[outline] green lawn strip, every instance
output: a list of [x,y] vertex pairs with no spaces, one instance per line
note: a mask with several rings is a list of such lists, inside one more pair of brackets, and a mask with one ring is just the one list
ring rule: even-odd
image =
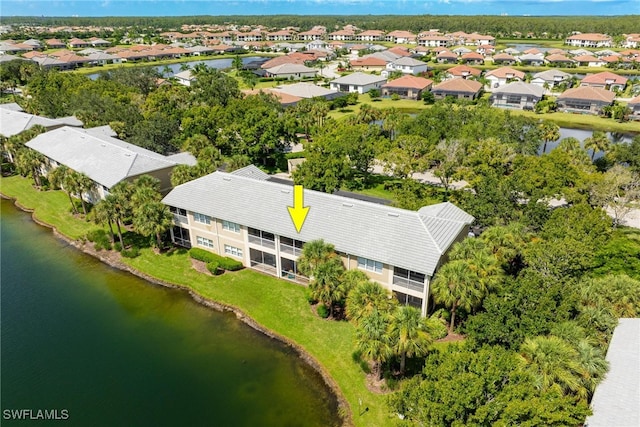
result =
[[590,130],[598,130],[616,132],[640,132],[640,122],[635,121],[623,122],[622,123],[609,118],[605,118],[593,115],[585,114],[578,114],[558,112],[543,114],[537,114],[533,112],[513,109],[515,110],[509,110],[514,114],[520,115],[552,121],[561,127],[572,128],[578,128]]
[[[132,259],[123,258],[124,262],[137,270],[155,278],[190,288],[206,298],[236,307],[260,324],[300,345],[322,365],[336,382],[350,405],[355,426],[383,426],[392,425],[392,418],[386,410],[385,396],[371,393],[366,387],[364,374],[358,364],[351,358],[354,350],[354,329],[351,323],[322,320],[314,314],[306,300],[304,287],[247,269],[214,277],[199,273],[191,267],[191,263],[186,251],[176,251],[159,255],[148,249],[142,249],[139,257]],[[16,198],[21,206],[35,210],[35,217],[55,227],[60,233],[70,238],[77,239],[99,226],[71,216],[68,197],[61,191],[39,191],[34,188],[31,180],[20,176],[0,178],[0,192],[6,196]],[[367,412],[360,416],[360,409],[369,408]]]
[[[322,320],[313,313],[304,296],[304,287],[247,269],[236,272],[229,272],[217,277],[208,276],[197,272],[193,269],[186,253],[156,255],[152,250],[144,249],[138,258],[124,260],[127,264],[136,269],[161,280],[182,285],[192,289],[204,297],[239,308],[246,314],[265,327],[296,342],[324,366],[340,388],[351,407],[355,424],[363,426],[391,425],[391,418],[386,411],[385,396],[375,395],[367,390],[362,369],[351,359],[354,348],[354,328],[350,323]],[[368,407],[368,411],[360,417],[360,400],[363,408]]]
[[86,235],[86,232],[101,227],[93,223],[73,217],[70,212],[71,207],[67,195],[61,191],[39,191],[34,188],[32,180],[24,178],[20,176],[13,176],[0,178],[0,192],[6,196],[17,199],[20,205],[30,210],[34,210],[38,219],[48,224],[55,225],[56,229],[62,234],[73,239],[78,239]]

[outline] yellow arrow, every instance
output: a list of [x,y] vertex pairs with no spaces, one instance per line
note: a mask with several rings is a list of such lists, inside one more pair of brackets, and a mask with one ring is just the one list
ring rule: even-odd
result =
[[310,207],[304,205],[304,195],[303,190],[304,190],[302,185],[294,185],[294,194],[293,207],[288,205],[288,211],[294,225],[299,234],[304,223]]

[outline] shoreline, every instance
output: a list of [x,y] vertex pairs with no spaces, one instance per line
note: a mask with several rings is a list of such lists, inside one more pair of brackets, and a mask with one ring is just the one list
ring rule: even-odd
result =
[[34,209],[30,209],[20,204],[16,198],[10,197],[0,192],[0,198],[12,201],[15,207],[24,212],[30,213],[33,221],[37,224],[52,230],[54,236],[64,241],[78,250],[99,260],[110,267],[127,272],[154,285],[186,291],[194,301],[208,308],[221,312],[233,312],[237,319],[252,328],[262,333],[268,337],[276,340],[293,349],[301,359],[319,373],[325,383],[335,396],[338,404],[338,414],[343,426],[353,426],[353,414],[350,406],[336,382],[327,370],[303,347],[292,340],[260,324],[237,307],[210,299],[199,294],[189,287],[157,279],[118,260],[114,260],[101,255],[99,251],[86,247],[86,245],[59,232],[55,226],[37,218]]

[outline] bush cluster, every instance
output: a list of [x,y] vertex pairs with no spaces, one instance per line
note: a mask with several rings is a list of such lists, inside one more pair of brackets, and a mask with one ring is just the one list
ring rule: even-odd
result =
[[214,275],[217,275],[221,273],[221,269],[219,267],[219,263],[215,261],[211,261],[206,264],[206,268]]
[[97,229],[91,231],[87,233],[86,237],[88,241],[93,242],[95,250],[99,251],[103,249],[107,250],[111,250],[111,243],[109,237],[107,233],[104,229]]
[[327,307],[323,304],[319,304],[317,307],[317,314],[322,318],[327,318],[329,315],[329,311]]
[[121,255],[126,258],[135,258],[139,256],[140,252],[139,248],[137,246],[133,246],[129,249],[122,249],[121,251]]
[[214,273],[208,265],[215,263],[215,272],[219,269],[230,271],[235,271],[244,268],[241,262],[228,257],[223,257],[219,255],[213,253],[199,248],[191,248],[189,251],[189,255],[194,259],[207,263],[207,268]]

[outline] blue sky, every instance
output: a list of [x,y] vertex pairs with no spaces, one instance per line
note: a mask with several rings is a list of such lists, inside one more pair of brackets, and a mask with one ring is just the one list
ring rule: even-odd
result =
[[0,0],[0,16],[28,15],[33,16],[162,16],[197,15],[259,15],[282,14],[317,15],[348,15],[353,14],[366,15],[395,14],[400,15],[423,14],[467,15],[557,15],[615,15],[640,14],[640,0],[225,0],[181,0],[167,1],[145,0],[132,1],[114,0],[79,0],[71,1],[41,0]]

